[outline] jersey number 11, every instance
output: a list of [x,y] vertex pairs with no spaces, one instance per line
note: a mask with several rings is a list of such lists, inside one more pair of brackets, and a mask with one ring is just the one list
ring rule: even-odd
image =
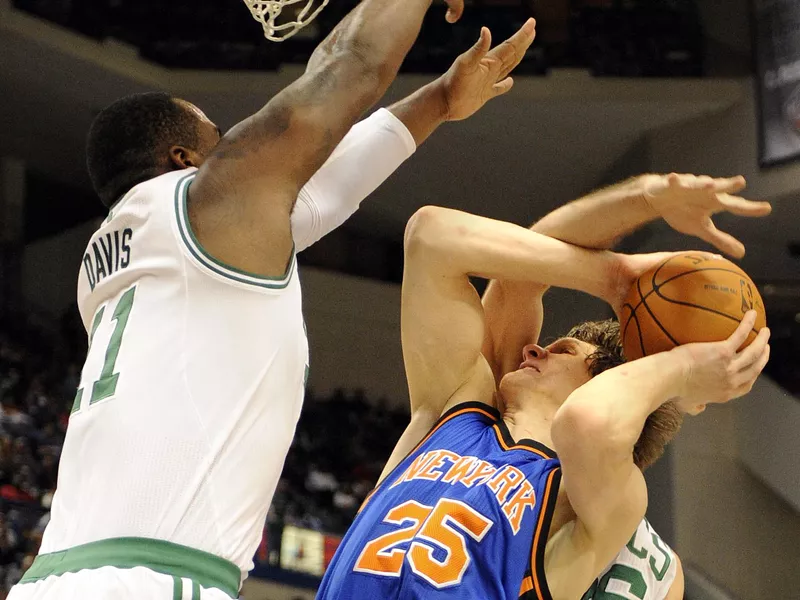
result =
[[[114,372],[122,341],[123,336],[133,304],[136,288],[135,286],[125,292],[119,300],[112,316],[112,320],[116,322],[106,349],[105,357],[99,379],[93,382],[91,386],[90,406],[115,394],[119,373]],[[86,364],[90,364],[89,357],[94,349],[93,344],[94,336],[104,316],[106,306],[102,306],[95,315],[89,338],[89,345]],[[81,385],[76,394],[71,412],[72,415],[80,410],[85,386]],[[83,374],[81,383],[83,384]]]

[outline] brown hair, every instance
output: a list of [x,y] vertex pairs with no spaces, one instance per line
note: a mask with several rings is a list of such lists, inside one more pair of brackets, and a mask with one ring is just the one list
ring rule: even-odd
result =
[[[672,439],[682,424],[683,416],[672,401],[662,405],[647,418],[641,434],[634,448],[634,462],[643,471],[657,461],[662,455],[666,446]],[[596,346],[597,350],[588,357],[590,373],[592,377],[625,362],[620,335],[620,327],[617,321],[610,319],[603,321],[586,322],[572,328],[572,330],[566,335]]]

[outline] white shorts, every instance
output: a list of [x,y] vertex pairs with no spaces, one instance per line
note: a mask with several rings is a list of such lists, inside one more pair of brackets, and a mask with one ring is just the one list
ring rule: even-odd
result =
[[187,578],[180,578],[155,572],[143,567],[120,569],[113,567],[103,567],[98,569],[86,570],[49,577],[43,580],[14,586],[6,600],[231,600],[230,596],[215,588],[204,588]]
[[7,600],[232,600],[238,597],[241,572],[233,563],[204,552],[164,541],[139,538],[115,538],[78,546],[59,552],[39,555],[18,584],[12,588]]

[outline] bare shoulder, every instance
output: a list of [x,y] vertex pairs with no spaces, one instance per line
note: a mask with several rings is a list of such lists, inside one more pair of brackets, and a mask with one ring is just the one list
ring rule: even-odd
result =
[[300,189],[325,161],[345,134],[363,112],[377,99],[378,87],[374,79],[364,75],[365,67],[348,53],[321,61],[273,98],[259,111],[238,124],[223,137],[199,169],[189,196],[189,218],[195,236],[206,252],[222,263],[250,275],[272,278],[283,276],[292,258],[291,214]]

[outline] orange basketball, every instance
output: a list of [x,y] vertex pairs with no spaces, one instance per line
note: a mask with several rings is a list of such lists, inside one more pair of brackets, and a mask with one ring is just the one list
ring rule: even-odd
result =
[[687,343],[721,341],[728,338],[735,330],[746,312],[752,308],[758,312],[755,325],[743,347],[752,342],[761,328],[766,326],[765,310],[762,299],[755,285],[747,274],[730,261],[718,258],[707,258],[702,254],[687,252],[671,258],[641,276],[630,290],[624,304],[621,323],[624,353],[628,360],[633,360]]

